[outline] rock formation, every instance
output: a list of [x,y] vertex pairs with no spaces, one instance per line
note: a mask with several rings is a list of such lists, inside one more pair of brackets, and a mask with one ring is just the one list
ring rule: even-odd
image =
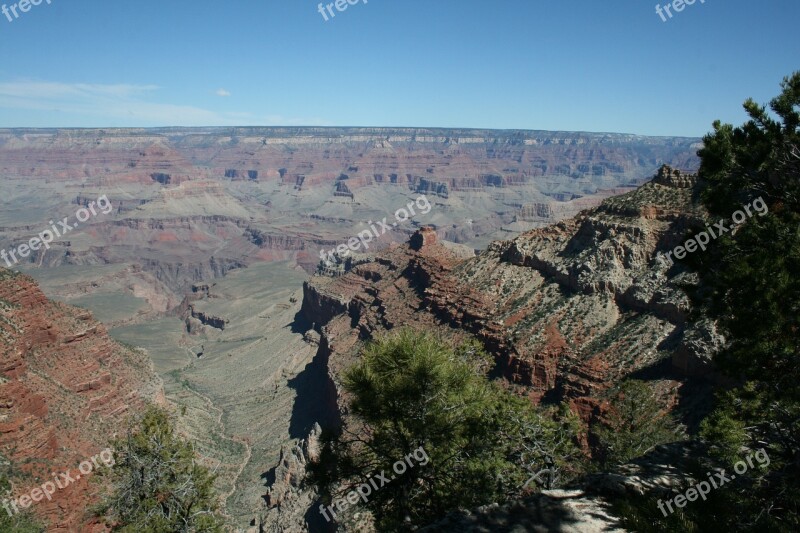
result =
[[436,524],[420,529],[420,533],[429,533],[459,531],[520,531],[578,533],[624,532],[619,520],[611,514],[609,501],[617,497],[640,496],[644,495],[670,498],[693,482],[685,473],[691,460],[696,457],[693,448],[678,443],[659,446],[644,456],[628,464],[618,466],[609,472],[590,475],[577,486],[566,490],[546,490],[521,500],[502,505],[492,504],[474,510],[455,512]]
[[[126,417],[134,414],[148,402],[164,400],[160,380],[154,375],[148,355],[122,346],[110,339],[104,326],[94,320],[90,312],[47,300],[32,278],[0,269],[0,335],[3,340],[0,350],[0,456],[11,465],[14,498],[19,497],[50,479],[53,472],[75,471],[80,463],[107,448],[111,439],[122,434]],[[31,512],[49,524],[48,531],[105,531],[104,526],[85,512],[97,501],[98,487],[85,476],[64,489],[56,491],[51,501],[44,500],[31,506]]]
[[[663,163],[690,170],[697,167],[696,149],[699,139],[560,132],[406,128],[166,128],[160,129],[0,130],[0,166],[4,193],[15,201],[13,209],[0,212],[0,249],[20,245],[47,227],[45,222],[73,215],[76,210],[106,193],[113,208],[109,214],[93,218],[74,232],[32,255],[19,268],[37,275],[48,294],[102,311],[112,295],[125,303],[117,316],[100,316],[108,325],[147,329],[157,319],[178,329],[165,352],[204,354],[194,365],[166,376],[183,394],[182,381],[215,390],[215,397],[194,407],[198,412],[222,407],[224,426],[250,438],[251,406],[228,397],[229,387],[246,382],[257,392],[255,363],[285,359],[288,369],[300,358],[284,354],[276,344],[267,355],[243,348],[251,366],[218,363],[238,356],[235,350],[223,354],[222,338],[290,345],[282,329],[270,329],[269,339],[263,338],[264,326],[284,311],[264,307],[262,317],[247,317],[235,303],[247,289],[220,291],[218,301],[184,299],[194,286],[247,275],[273,262],[264,272],[278,272],[283,262],[298,276],[318,269],[321,251],[337,247],[385,216],[390,226],[396,209],[425,192],[432,205],[431,211],[375,239],[364,257],[330,269],[328,277],[311,280],[303,302],[323,335],[316,362],[334,369],[349,362],[342,354],[358,346],[352,339],[349,312],[359,332],[370,335],[406,322],[462,335],[445,324],[463,322],[471,331],[486,330],[486,341],[500,361],[508,359],[520,388],[538,372],[537,383],[551,383],[559,365],[553,363],[568,347],[544,353],[549,359],[542,364],[531,346],[518,346],[504,337],[504,326],[492,323],[496,295],[466,285],[479,282],[455,270],[467,260],[493,240],[511,238],[594,207],[612,194],[628,191]],[[210,454],[224,457],[229,509],[246,517],[259,493],[246,474],[267,470],[278,454],[277,431],[261,426],[260,450],[253,453],[253,469],[240,464],[250,459],[243,444],[218,438],[215,416],[197,432]],[[715,339],[698,333],[677,357],[686,368],[703,368],[705,346]],[[267,391],[284,403],[270,402],[270,409],[291,409],[281,370],[275,369]],[[452,318],[438,309],[449,295],[436,292],[447,288],[468,294],[454,306]],[[336,412],[336,387],[332,377],[318,403]],[[416,251],[404,243],[423,225],[436,230],[426,233]],[[641,212],[649,221],[676,215],[670,206]],[[250,280],[253,287],[280,284],[287,274],[282,272],[274,279]],[[586,365],[580,371],[602,380],[602,369]],[[62,277],[49,270],[57,268],[75,275]],[[511,265],[535,277],[532,267]],[[557,327],[547,329],[558,346]],[[534,396],[550,388],[530,389]],[[303,436],[295,427],[291,437]],[[420,281],[430,284],[430,295]],[[203,376],[192,382],[192,372]]]
[[262,523],[269,524],[267,531],[279,531],[283,533],[304,533],[309,531],[308,522],[314,525],[314,531],[323,531],[323,517],[311,509],[316,498],[316,493],[305,486],[307,463],[319,460],[321,427],[317,424],[306,439],[302,439],[296,444],[283,446],[281,450],[279,463],[267,476],[270,487],[266,497],[267,511]]
[[492,504],[468,511],[454,513],[436,524],[419,529],[420,533],[478,532],[483,533],[510,531],[576,533],[626,533],[619,525],[619,520],[610,515],[608,503],[587,495],[583,490],[547,490],[523,500],[503,505]]
[[[468,260],[440,241],[431,227],[418,230],[408,244],[394,246],[337,278],[313,277],[305,286],[303,313],[321,334],[318,357],[326,363],[331,386],[337,390],[336,407],[347,422],[345,402],[341,389],[341,372],[355,361],[364,340],[401,326],[436,332],[455,342],[469,334],[479,339],[496,361],[497,370],[511,386],[534,401],[565,401],[587,422],[605,413],[605,391],[627,377],[646,375],[668,405],[691,400],[682,390],[695,378],[713,376],[713,356],[726,342],[707,319],[693,323],[688,288],[698,283],[697,275],[680,263],[671,265],[660,255],[680,242],[689,227],[702,226],[703,209],[693,201],[693,190],[685,185],[693,178],[663,169],[658,176],[635,191],[607,200],[596,209],[584,211],[573,219],[520,235],[512,240],[495,242],[476,257]],[[547,496],[536,504],[566,512],[561,503]]]
[[[191,285],[258,262],[290,260],[312,274],[318,265],[320,248],[346,242],[355,228],[392,213],[412,196],[427,194],[436,207],[415,225],[434,224],[442,238],[481,249],[492,239],[505,238],[576,214],[579,210],[595,206],[612,191],[629,188],[663,162],[682,168],[695,168],[697,139],[563,132],[406,128],[247,128],[175,129],[0,129],[0,166],[5,190],[19,205],[0,219],[0,248],[19,245],[47,227],[47,220],[68,216],[105,193],[114,209],[26,258],[29,267],[123,265],[128,279],[118,283],[158,297],[148,299],[142,317],[129,317],[128,323],[163,312],[164,305],[178,305]],[[408,225],[374,243],[375,249],[406,240],[415,227]],[[64,298],[87,295],[76,287],[59,288]],[[38,188],[36,205],[26,205],[31,185]]]
[[698,178],[697,174],[686,173],[676,169],[671,168],[669,165],[663,165],[659,170],[653,182],[665,186],[679,188],[692,188],[697,184]]

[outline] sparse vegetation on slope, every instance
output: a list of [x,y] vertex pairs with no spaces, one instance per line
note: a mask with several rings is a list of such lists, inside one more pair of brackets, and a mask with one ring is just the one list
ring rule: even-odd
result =
[[[4,532],[23,533],[43,533],[46,529],[31,517],[29,513],[25,512],[18,514],[9,514],[8,510],[0,509],[0,531]],[[0,474],[0,497],[5,498],[11,498],[15,497],[11,493],[11,485],[8,479],[4,474]]]
[[609,412],[604,422],[594,430],[599,442],[600,459],[605,466],[612,466],[623,463],[643,455],[659,444],[673,442],[679,439],[676,425],[669,414],[665,413],[653,390],[644,382],[636,380],[626,380],[614,391]]

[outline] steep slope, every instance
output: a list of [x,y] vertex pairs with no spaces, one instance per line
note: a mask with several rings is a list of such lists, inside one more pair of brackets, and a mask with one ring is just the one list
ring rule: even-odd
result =
[[[79,464],[106,449],[110,440],[122,429],[125,418],[140,409],[145,402],[157,400],[162,396],[160,380],[153,373],[149,359],[145,354],[121,346],[110,339],[104,326],[95,321],[89,312],[47,300],[32,279],[0,268],[0,335],[3,341],[0,353],[0,455],[13,483],[12,498],[18,498],[52,478],[54,473],[76,473]],[[89,476],[84,476],[52,495],[52,501],[44,500],[31,506],[32,512],[49,524],[48,531],[99,531],[104,529],[85,513],[96,502],[97,486],[90,483]]]
[[[688,228],[701,224],[702,211],[692,202],[693,189],[655,180],[628,194],[605,201],[600,207],[553,226],[528,232],[510,241],[498,241],[474,259],[466,260],[438,241],[432,229],[422,229],[408,246],[397,246],[340,278],[314,277],[306,286],[304,310],[308,319],[322,329],[333,360],[355,342],[400,325],[464,330],[477,335],[496,357],[499,369],[510,382],[525,386],[534,400],[548,394],[583,402],[626,375],[664,365],[665,373],[672,364],[692,375],[700,375],[712,369],[704,364],[719,342],[710,323],[688,323],[690,304],[686,290],[698,279],[680,263],[672,265],[660,255],[678,244]],[[699,338],[709,338],[707,345],[693,341]]]
[[528,232],[510,241],[499,241],[471,260],[440,241],[432,228],[422,229],[405,245],[396,246],[337,278],[315,276],[305,286],[303,313],[322,335],[317,361],[328,371],[332,392],[326,395],[329,409],[346,414],[340,383],[341,371],[352,364],[363,341],[400,325],[437,332],[454,340],[472,333],[496,359],[496,372],[535,402],[566,400],[586,422],[604,413],[605,390],[629,376],[652,380],[666,401],[673,403],[698,401],[692,377],[713,376],[712,357],[724,342],[710,321],[690,322],[691,303],[687,291],[698,283],[697,276],[680,263],[671,264],[661,255],[680,242],[687,229],[701,224],[703,212],[693,199],[697,178],[666,168],[652,180],[633,192],[607,200],[599,207],[552,226]]
[[[209,457],[218,458],[230,511],[244,521],[259,502],[259,488],[247,478],[257,469],[274,462],[280,447],[271,423],[254,425],[251,413],[260,400],[230,393],[227,383],[256,382],[252,369],[266,363],[271,370],[261,378],[283,403],[271,402],[276,418],[291,417],[295,369],[317,349],[293,331],[291,343],[283,343],[289,311],[266,312],[273,302],[258,308],[268,320],[287,320],[265,330],[256,320],[235,321],[241,304],[253,291],[236,281],[269,271],[254,282],[272,294],[283,293],[282,276],[271,277],[280,260],[313,273],[321,250],[338,246],[373,221],[392,217],[397,209],[425,193],[433,209],[373,241],[372,253],[394,242],[403,243],[422,225],[435,225],[440,238],[475,248],[569,217],[613,194],[628,191],[663,161],[695,169],[698,139],[562,132],[392,128],[169,128],[150,130],[0,130],[0,191],[8,207],[0,213],[0,248],[12,249],[45,229],[47,220],[61,220],[105,194],[113,207],[15,266],[36,278],[49,296],[91,309],[117,337],[147,348],[163,378],[171,401],[185,401],[191,421],[202,420],[189,433],[202,436]],[[212,291],[214,297],[185,309],[181,304],[194,285],[222,283],[231,278],[232,290]],[[248,364],[224,364],[241,340]],[[258,341],[281,347],[260,354]],[[294,297],[282,297],[296,312]],[[220,319],[232,321],[219,331]],[[230,350],[217,336],[230,340]],[[335,397],[331,386],[324,397]],[[294,427],[292,438],[303,432]]]

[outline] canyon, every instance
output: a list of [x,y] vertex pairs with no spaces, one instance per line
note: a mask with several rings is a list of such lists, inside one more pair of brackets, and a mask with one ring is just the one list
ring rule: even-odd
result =
[[[19,263],[17,270],[34,279],[48,298],[81,308],[87,322],[91,311],[111,337],[137,348],[133,353],[145,358],[131,375],[132,387],[180,408],[179,427],[216,472],[227,515],[242,530],[295,520],[275,511],[275,501],[300,511],[309,497],[275,483],[288,476],[295,451],[322,424],[340,424],[336,377],[353,359],[362,341],[401,324],[435,328],[452,337],[476,335],[497,358],[498,372],[535,401],[565,397],[586,420],[602,407],[601,391],[622,374],[680,368],[700,376],[707,372],[708,344],[717,342],[712,325],[687,326],[687,297],[676,287],[692,274],[655,266],[654,254],[692,223],[694,209],[685,189],[645,183],[663,163],[694,172],[699,139],[589,133],[400,128],[163,128],[159,129],[0,129],[0,188],[5,204],[0,216],[0,248],[11,249],[104,193],[115,208]],[[422,195],[426,195],[433,209],[374,241],[369,253],[332,276],[320,276],[319,251],[333,248]],[[682,380],[671,375],[659,382],[664,395],[680,403]],[[152,362],[164,392],[155,389],[146,362]],[[110,340],[90,339],[111,353]]]
[[[321,338],[314,362],[327,376],[323,394],[313,393],[326,404],[319,414],[323,427],[349,427],[348,397],[342,388],[342,372],[356,362],[364,343],[400,326],[435,333],[455,345],[471,337],[480,341],[495,362],[490,374],[536,404],[566,403],[587,425],[602,418],[608,407],[607,391],[627,377],[650,381],[663,405],[670,406],[687,426],[696,425],[711,404],[711,385],[723,379],[714,368],[713,357],[726,343],[713,321],[692,316],[691,292],[699,286],[697,275],[686,265],[670,263],[663,254],[682,239],[688,230],[703,227],[705,212],[696,199],[697,177],[665,167],[650,181],[634,191],[608,199],[570,219],[493,244],[475,256],[471,250],[441,240],[434,227],[421,227],[407,243],[395,245],[339,277],[316,275],[304,284],[302,313]],[[316,429],[292,446],[284,447],[277,469],[281,472],[268,492],[270,506],[263,521],[285,531],[303,531],[307,507],[316,497],[302,486],[307,462],[313,460],[319,433]],[[559,506],[545,499],[533,506]],[[584,497],[580,490],[563,501]],[[602,508],[602,500],[589,502]]]

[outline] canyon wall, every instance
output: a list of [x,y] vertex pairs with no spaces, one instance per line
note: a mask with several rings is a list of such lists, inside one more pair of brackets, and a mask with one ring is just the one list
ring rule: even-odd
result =
[[[396,245],[339,277],[316,276],[306,283],[302,313],[321,335],[318,357],[325,362],[330,384],[338,393],[328,399],[347,422],[347,398],[341,387],[342,372],[356,361],[363,342],[402,326],[435,333],[455,343],[470,335],[478,339],[495,359],[495,373],[512,389],[538,403],[566,402],[587,423],[603,415],[608,404],[604,392],[628,377],[648,378],[667,406],[699,401],[694,383],[717,378],[712,359],[725,342],[711,321],[691,318],[692,305],[687,291],[699,284],[698,276],[682,263],[671,264],[661,255],[679,243],[688,228],[702,227],[703,209],[693,201],[693,189],[680,182],[655,179],[632,192],[606,200],[601,206],[554,225],[531,231],[507,241],[496,241],[474,259],[441,241],[432,227],[419,230],[407,244]],[[267,520],[287,520],[278,509],[270,509]]]
[[[52,478],[51,473],[76,472],[79,464],[107,448],[111,439],[123,435],[125,418],[136,413],[148,402],[164,400],[160,381],[153,372],[152,364],[146,354],[119,345],[108,336],[105,327],[96,321],[88,311],[49,301],[31,278],[0,269],[0,335],[3,341],[0,350],[0,456],[11,474],[13,497],[18,498]],[[62,490],[57,490],[50,501],[44,500],[31,506],[33,514],[48,524],[48,531],[105,531],[105,527],[90,515],[90,506],[97,503],[99,485],[90,482],[90,476],[84,476]]]

